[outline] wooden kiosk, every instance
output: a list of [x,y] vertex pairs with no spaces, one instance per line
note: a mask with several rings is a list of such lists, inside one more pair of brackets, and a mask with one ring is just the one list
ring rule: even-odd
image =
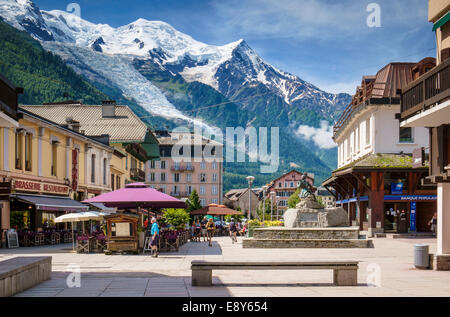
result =
[[128,252],[138,252],[138,237],[137,228],[139,217],[138,215],[120,213],[116,213],[105,217],[107,225],[107,252],[115,252],[119,251]]

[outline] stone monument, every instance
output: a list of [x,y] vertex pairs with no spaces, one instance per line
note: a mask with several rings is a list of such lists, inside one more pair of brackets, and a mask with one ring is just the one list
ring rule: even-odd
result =
[[301,179],[298,187],[302,189],[299,197],[301,201],[294,209],[288,209],[284,214],[285,228],[318,228],[341,227],[349,227],[348,213],[342,208],[338,207],[325,209],[317,200],[314,194],[316,189],[306,181],[306,174],[304,174]]

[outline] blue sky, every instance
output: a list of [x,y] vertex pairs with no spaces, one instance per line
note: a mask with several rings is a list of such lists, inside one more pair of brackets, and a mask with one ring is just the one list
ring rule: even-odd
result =
[[[371,75],[391,61],[417,61],[427,56],[435,57],[435,41],[432,24],[427,21],[427,1],[418,0],[285,0],[122,0],[74,0],[80,5],[82,18],[94,23],[105,23],[115,27],[130,23],[140,18],[165,21],[181,31],[204,43],[222,45],[244,38],[266,61],[283,70],[294,74],[326,91],[333,92],[345,92],[353,94],[363,75]],[[369,3],[376,3],[380,6],[381,27],[369,28],[366,21],[370,13],[366,10]],[[75,1],[33,0],[42,10],[65,10],[68,4]]]

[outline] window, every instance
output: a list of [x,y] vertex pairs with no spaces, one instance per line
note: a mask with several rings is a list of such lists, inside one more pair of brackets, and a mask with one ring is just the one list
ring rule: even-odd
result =
[[151,182],[155,182],[156,176],[155,178],[155,173],[150,173],[150,180]]
[[125,165],[127,171],[128,169],[128,153],[126,156],[125,164],[126,166]]
[[212,195],[217,195],[217,186],[212,186]]
[[211,200],[212,204],[217,204],[218,203],[218,199],[216,198],[214,198]]
[[166,192],[166,187],[167,186],[163,185],[161,187],[161,192],[164,193]]
[[186,174],[186,182],[191,182],[192,180],[192,175],[190,174]]
[[213,182],[217,182],[217,174],[213,174],[212,176],[212,180]]
[[119,176],[117,176],[116,181],[116,189],[120,189],[121,187],[121,177]]
[[111,174],[111,188],[113,192],[115,189],[115,175],[113,174]]
[[52,157],[51,174],[53,176],[57,176],[57,168],[58,156],[57,158],[58,143],[57,141],[53,141],[51,146],[52,148]]
[[370,143],[371,135],[371,131],[370,131],[371,129],[370,118],[366,120],[366,145],[369,145]]
[[294,182],[291,182],[290,185],[291,188],[294,188]]
[[201,195],[205,195],[206,193],[205,187],[204,186],[200,186],[200,193]]
[[25,136],[25,170],[27,171],[31,171],[32,169],[32,165],[31,167],[32,161],[32,134],[28,133]]
[[206,169],[206,163],[205,162],[201,162],[200,165],[200,169]]
[[400,128],[399,131],[399,142],[402,143],[412,143],[413,141],[412,128],[408,127],[406,128]]
[[178,173],[176,173],[172,176],[174,176],[174,182],[180,182],[180,174]]
[[280,188],[282,188],[282,183],[280,181],[278,184],[279,189]]
[[207,173],[201,173],[200,176],[200,182],[205,183],[207,179],[206,174]]
[[161,173],[161,182],[165,182],[166,180],[166,173]]
[[107,185],[107,160],[105,157],[103,160],[103,185]]
[[150,169],[155,169],[156,167],[156,161],[152,160],[151,162],[150,160]]
[[91,183],[95,183],[95,170],[96,156],[94,153],[91,157]]
[[166,161],[161,161],[161,169],[166,169]]
[[22,134],[20,131],[15,133],[15,168],[18,169],[22,169]]
[[212,164],[212,169],[215,170],[217,169],[217,162],[214,161]]
[[200,199],[200,202],[203,207],[206,206],[206,199],[202,199],[204,198]]
[[186,194],[189,195],[192,193],[192,186],[190,185],[186,185]]

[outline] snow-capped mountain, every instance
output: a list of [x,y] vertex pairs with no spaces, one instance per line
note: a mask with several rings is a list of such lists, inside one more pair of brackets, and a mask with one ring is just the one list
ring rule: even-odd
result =
[[174,74],[179,74],[188,82],[196,81],[209,85],[231,99],[239,89],[249,84],[258,83],[262,84],[290,105],[311,108],[327,117],[332,116],[348,104],[349,96],[345,94],[338,95],[327,93],[291,74],[279,70],[263,60],[243,39],[223,46],[210,45],[197,41],[191,37],[178,31],[168,24],[164,22],[141,19],[122,27],[114,28],[108,25],[91,23],[73,14],[61,10],[41,11],[29,0],[0,0],[0,15],[9,23],[16,27],[24,30],[40,41],[71,44],[76,47],[87,48],[109,55],[127,56],[131,58],[149,60]]

